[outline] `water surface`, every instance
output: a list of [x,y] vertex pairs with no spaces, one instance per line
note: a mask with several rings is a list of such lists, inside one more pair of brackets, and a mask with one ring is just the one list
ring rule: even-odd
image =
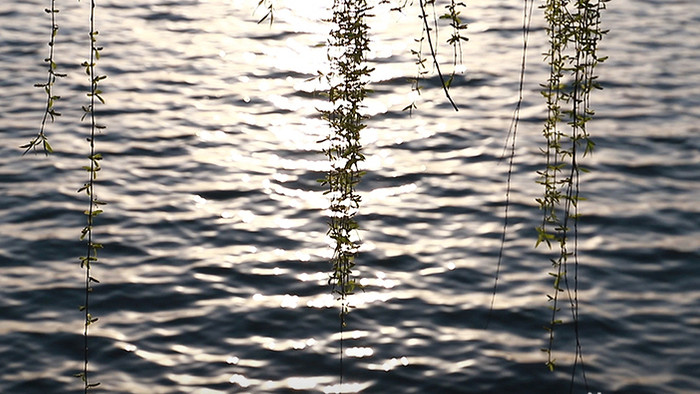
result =
[[[99,41],[105,48],[98,64],[107,105],[99,106],[99,120],[109,127],[97,142],[105,158],[97,192],[109,204],[94,233],[105,248],[93,272],[102,283],[95,287],[93,311],[101,320],[91,330],[91,368],[105,393],[323,392],[338,384],[339,356],[338,308],[327,284],[330,254],[323,211],[328,204],[317,181],[328,167],[317,143],[328,132],[316,109],[324,105],[317,82],[307,80],[326,68],[327,2],[279,1],[274,25],[257,25],[256,1],[138,0],[129,2],[105,1],[98,4]],[[357,267],[366,291],[356,294],[345,337],[345,381],[353,391],[372,393],[568,393],[574,347],[570,323],[557,333],[556,355],[562,368],[550,374],[544,364],[550,264],[545,249],[533,249],[538,219],[536,174],[545,106],[538,91],[546,79],[544,23],[539,10],[533,20],[523,108],[513,180],[510,230],[491,325],[485,330],[500,240],[507,167],[500,159],[517,94],[521,47],[521,1],[470,2],[466,15],[470,40],[464,47],[465,72],[459,75],[451,92],[461,111],[454,113],[431,73],[413,116],[400,110],[410,103],[410,79],[417,72],[410,53],[421,30],[414,11],[399,15],[377,10],[372,26],[373,96],[366,102],[371,118],[363,138],[368,174],[360,185],[363,250]],[[689,393],[699,391],[700,292],[697,285],[699,253],[700,85],[700,2],[613,0],[603,19],[610,31],[601,49],[611,59],[599,68],[604,89],[592,98],[598,114],[589,128],[598,146],[581,185],[587,200],[581,207],[579,289],[582,339],[588,388],[577,373],[575,393]],[[87,124],[79,124],[87,80],[79,64],[87,57],[87,2],[61,4],[56,61],[68,76],[55,85],[62,117],[47,129],[56,154],[20,156],[18,148],[37,132],[45,95],[31,86],[44,80],[49,23],[43,2],[33,0],[0,5],[0,125],[4,142],[0,148],[0,360],[0,391],[8,393],[78,392],[82,384],[71,376],[82,368],[81,271],[77,258],[85,252],[79,239],[86,199],[75,192],[84,181]],[[441,58],[449,64],[450,48],[443,48]]]

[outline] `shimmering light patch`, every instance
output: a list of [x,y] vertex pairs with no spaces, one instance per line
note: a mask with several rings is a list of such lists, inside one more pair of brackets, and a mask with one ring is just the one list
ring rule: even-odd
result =
[[384,327],[380,327],[379,332],[383,335],[392,335],[398,332],[398,328],[391,326],[382,326]]
[[366,252],[375,250],[377,247],[375,243],[371,241],[367,240],[365,240],[361,245],[359,250],[362,252]]
[[[382,149],[370,156],[368,156],[363,164],[364,168],[375,171],[385,169],[388,167],[393,167],[395,160],[393,156],[391,151],[387,149]],[[377,134],[373,136],[370,134],[369,138],[378,138]]]
[[350,295],[347,300],[349,304],[353,307],[361,307],[361,306],[380,301],[381,302],[385,302],[394,297],[394,295],[386,293],[378,292],[363,292]]
[[278,349],[277,342],[272,338],[268,338],[268,340],[261,345],[266,349],[271,350],[284,350],[282,349]]
[[409,338],[404,342],[408,347],[421,346],[425,346],[429,343],[428,341],[424,339],[414,338]]
[[369,387],[369,383],[342,383],[344,384],[339,384],[328,386],[323,388],[323,393],[356,393],[360,392]]
[[323,381],[327,380],[322,378],[316,377],[292,377],[285,380],[287,386],[292,389],[297,390],[309,390],[313,389]]
[[293,341],[291,345],[293,349],[298,350],[302,350],[308,347],[314,346],[317,342],[314,338],[310,338],[305,340]]
[[309,93],[313,92],[322,91],[328,89],[328,84],[323,81],[324,80],[317,78],[309,80],[296,81],[294,85],[294,89],[300,91],[309,92]]
[[400,282],[396,280],[386,279],[385,278],[386,275],[382,272],[377,272],[377,278],[361,278],[359,283],[363,286],[373,286],[387,288],[385,289],[390,289],[398,285]]
[[[352,339],[357,339],[369,336],[369,332],[368,331],[358,330],[355,330],[344,333],[344,337]],[[340,333],[337,333],[337,339],[340,339]]]
[[128,352],[133,352],[137,350],[137,348],[135,345],[127,343],[119,343],[118,346],[124,350]]
[[280,306],[283,308],[287,308],[292,309],[297,308],[299,300],[299,296],[293,295],[285,294],[282,299]]
[[246,388],[250,386],[251,385],[251,381],[249,379],[242,375],[238,374],[234,374],[229,378],[229,382],[233,384],[236,384],[241,387]]
[[307,302],[307,306],[313,308],[332,308],[335,304],[336,300],[332,294],[324,294],[316,297],[312,299]]
[[257,216],[250,211],[248,210],[239,210],[237,214],[238,218],[243,222],[245,223],[249,223],[253,221],[256,217]]
[[412,91],[408,93],[406,102],[414,102],[417,104],[422,102],[423,101],[422,97],[418,92],[417,90],[412,90]]
[[144,359],[162,366],[172,367],[178,364],[176,361],[168,357],[167,355],[158,353],[145,351],[145,350],[138,349],[134,351],[136,355]]
[[373,190],[369,193],[368,198],[369,200],[373,200],[380,201],[388,197],[400,195],[410,193],[417,189],[417,184],[413,183],[402,185],[402,186],[386,188],[382,188]]
[[[194,386],[201,386],[206,385],[212,383],[209,377],[198,376],[186,374],[167,374],[166,377],[171,380],[181,385]],[[222,393],[221,391],[217,391],[204,389],[201,389],[197,391],[193,391],[193,394],[198,393],[206,393],[210,394],[217,393]]]
[[[270,184],[269,190],[265,192],[274,191],[275,195],[271,198],[282,201],[294,208],[301,209],[301,208],[322,209],[326,208],[328,205],[328,197],[321,192],[308,191],[297,189],[286,188],[280,185],[274,184]],[[290,198],[280,198],[277,196],[292,197]]]
[[[332,245],[328,244],[329,247],[318,250],[315,254],[317,256],[325,260],[330,259],[332,258],[334,253],[332,248],[330,246]],[[320,237],[313,237],[316,238],[323,237],[323,235],[318,236]],[[330,237],[326,238],[330,240]]]
[[[404,75],[401,74],[403,70],[397,68],[387,67],[376,67],[374,72],[372,74],[371,78],[373,82],[377,82],[388,81],[395,78],[399,78]],[[374,52],[375,58],[379,58],[386,57],[390,56],[393,51],[390,46],[385,46],[382,52]]]
[[251,274],[252,273],[256,275],[269,275],[278,276],[289,272],[287,271],[289,270],[285,270],[279,267],[275,267],[271,269],[267,268],[255,268],[251,270]]
[[277,226],[278,227],[282,229],[288,229],[298,227],[300,227],[308,221],[305,219],[291,219],[281,218],[275,217],[274,222]]
[[267,96],[267,100],[275,107],[283,110],[289,110],[295,112],[308,105],[306,102],[300,99],[290,99],[286,97],[279,95],[271,95]]
[[193,278],[207,282],[223,282],[225,279],[223,277],[219,276],[200,273],[195,273]]
[[[273,168],[280,168],[288,170],[302,170],[324,172],[330,170],[330,165],[327,160],[315,160],[317,161],[298,159],[289,159],[283,158],[275,154],[267,155],[267,165]],[[288,132],[288,128],[284,130]]]
[[274,81],[271,82],[270,80],[263,78],[257,79],[258,83],[257,84],[258,89],[262,92],[265,92],[269,90]]
[[400,358],[399,361],[404,367],[409,365],[408,357],[404,356]]
[[362,132],[362,133],[360,137],[360,141],[363,146],[366,146],[374,144],[378,139],[379,134],[377,128],[367,127]]
[[387,112],[388,110],[387,106],[382,102],[378,100],[365,100],[365,104],[366,106],[362,112],[363,115],[373,116]]
[[240,360],[239,357],[233,356],[231,356],[226,359],[227,364],[234,365],[238,364]]
[[203,130],[201,131],[196,132],[196,135],[203,141],[222,141],[226,139],[228,135],[224,132],[219,130],[215,131],[209,131]]
[[369,347],[352,347],[345,350],[345,354],[349,357],[361,358],[365,357],[369,357],[373,355],[373,349]]
[[176,352],[184,354],[191,354],[195,353],[194,349],[191,348],[183,345],[177,344],[172,346],[171,345],[171,349]]
[[191,198],[195,203],[195,205],[200,206],[206,204],[208,201],[204,198],[198,195],[193,195],[195,196],[191,196]]
[[424,268],[417,273],[421,276],[427,276],[439,274],[446,272],[446,269],[443,267],[431,267],[427,268]]
[[[216,390],[204,388],[193,391],[193,394],[225,394],[228,392],[224,391]],[[207,382],[206,382],[202,384],[207,384]]]
[[380,369],[386,372],[391,370],[400,365],[405,366],[409,365],[409,361],[408,358],[404,356],[399,359],[395,358],[390,359],[385,362],[380,366],[373,364],[368,367],[371,369]]
[[294,0],[277,0],[275,3],[276,8],[278,5],[284,10],[288,10],[290,15],[295,15],[298,17],[303,16],[305,19],[314,21],[321,20],[328,17],[329,11],[333,1],[328,0],[324,0],[309,2]]
[[470,367],[476,364],[476,360],[472,359],[468,359],[468,360],[461,361],[455,364],[455,368],[457,369],[461,369]]
[[201,293],[201,291],[203,290],[194,288],[182,286],[175,286],[173,291],[183,294],[197,294]]
[[[301,37],[291,37],[285,40],[285,47],[276,47],[274,51],[265,48],[261,49],[269,61],[275,65],[284,64],[284,70],[294,71],[311,75],[316,74],[319,69],[323,69],[327,70],[327,64],[325,56],[325,48],[321,48],[311,45]],[[296,3],[308,3],[298,1]],[[315,20],[313,24],[318,24]]]
[[272,175],[272,178],[276,181],[283,183],[296,180],[299,177],[289,175],[289,174],[280,173],[276,173]]
[[313,274],[303,273],[298,275],[297,277],[300,281],[304,282],[313,281],[327,281],[329,277],[329,273],[325,272],[317,272]]
[[[257,57],[258,56],[254,53],[247,51],[245,52],[244,52],[240,55],[242,60],[247,63],[254,63]],[[240,82],[246,83],[250,81],[250,78],[247,76],[241,76],[239,77],[238,78]]]
[[311,257],[310,254],[302,251],[298,251],[294,253],[296,257],[299,261],[303,261],[305,262],[310,261]]

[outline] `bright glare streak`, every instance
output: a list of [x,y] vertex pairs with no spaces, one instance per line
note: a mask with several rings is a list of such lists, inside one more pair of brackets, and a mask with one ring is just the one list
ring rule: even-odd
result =
[[353,347],[345,350],[345,354],[349,357],[361,358],[365,357],[369,357],[373,355],[373,349],[368,347]]
[[242,375],[238,374],[234,374],[229,378],[229,382],[233,384],[236,384],[244,388],[246,388],[250,386],[251,382],[249,379]]
[[341,385],[337,384],[335,385],[324,387],[323,390],[324,393],[356,393],[361,391],[365,389],[370,384],[352,383],[344,383]]

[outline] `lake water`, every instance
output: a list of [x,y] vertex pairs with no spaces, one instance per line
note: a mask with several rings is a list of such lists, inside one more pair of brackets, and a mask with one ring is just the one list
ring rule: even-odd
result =
[[[254,12],[257,1],[191,0],[100,1],[97,6],[99,41],[105,48],[98,67],[107,104],[99,107],[99,121],[109,126],[96,145],[105,157],[96,193],[109,203],[95,228],[96,241],[106,244],[93,273],[101,282],[93,291],[92,311],[101,320],[91,328],[91,370],[103,393],[333,392],[339,382],[338,306],[327,285],[330,247],[326,239],[325,196],[317,181],[328,167],[317,143],[328,131],[316,110],[324,102],[311,78],[325,67],[328,1],[278,1],[274,25],[256,24],[263,11]],[[568,393],[574,349],[571,323],[557,331],[555,355],[561,366],[552,374],[545,367],[547,300],[551,285],[547,250],[534,247],[540,214],[536,202],[544,103],[538,91],[546,76],[541,54],[546,46],[541,9],[533,19],[528,68],[511,195],[511,223],[491,324],[485,329],[499,249],[507,166],[500,158],[516,100],[521,50],[522,1],[468,2],[469,41],[464,47],[465,73],[459,75],[451,92],[461,111],[453,112],[431,73],[413,116],[400,110],[410,103],[410,79],[416,72],[410,52],[421,32],[415,9],[402,16],[378,9],[373,23],[373,96],[366,102],[371,116],[363,138],[368,173],[361,185],[362,251],[357,268],[366,290],[355,296],[345,335],[344,390],[371,393]],[[581,334],[588,387],[577,372],[573,393],[700,393],[700,3],[695,0],[612,0],[603,18],[609,32],[600,50],[611,59],[598,69],[605,90],[592,96],[597,115],[589,129],[598,145],[582,183],[579,285]],[[19,148],[37,132],[46,97],[31,85],[44,81],[49,25],[46,1],[32,0],[0,4],[0,365],[0,393],[62,393],[82,391],[81,382],[71,376],[82,368],[82,280],[77,257],[85,253],[79,237],[86,200],[75,191],[85,182],[87,124],[79,123],[87,79],[79,64],[90,54],[87,39],[89,2],[61,1],[56,61],[68,75],[55,86],[61,118],[47,129],[56,154],[20,156]],[[442,48],[442,59],[449,64],[450,48]]]

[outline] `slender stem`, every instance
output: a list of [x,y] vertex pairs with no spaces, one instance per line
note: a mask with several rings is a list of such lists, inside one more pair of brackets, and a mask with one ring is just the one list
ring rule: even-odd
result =
[[440,68],[439,62],[437,61],[435,48],[432,42],[430,32],[430,28],[427,19],[427,14],[425,10],[424,4],[424,0],[419,0],[424,26],[430,49],[432,57],[434,61],[442,87],[447,98],[450,103],[455,110],[455,112],[459,110],[457,106],[451,97],[444,78]]
[[506,183],[506,187],[503,228],[497,261],[497,265],[489,310],[486,321],[485,330],[489,326],[492,316],[497,290],[501,267],[503,259],[509,222],[509,215],[511,184],[515,155],[517,131],[520,119],[520,111],[523,100],[524,83],[526,66],[528,44],[534,0],[526,0],[524,4],[523,13],[523,24],[522,28],[523,38],[523,42],[519,81],[518,98],[506,139],[504,150],[502,157],[506,155],[507,141],[511,140],[508,164],[508,171]]
[[87,241],[87,250],[85,264],[84,334],[84,359],[83,370],[84,392],[87,393],[89,389],[99,384],[91,384],[89,377],[89,326],[95,321],[90,312],[90,294],[92,290],[91,282],[94,280],[91,274],[91,263],[97,260],[96,245],[93,241],[93,229],[94,217],[97,215],[95,189],[96,174],[99,169],[96,158],[95,141],[97,128],[95,107],[98,90],[97,86],[98,80],[95,68],[95,63],[97,59],[98,49],[96,45],[95,12],[96,5],[95,0],[91,0],[90,9],[90,53],[88,67],[88,72],[90,80],[89,108],[90,122],[90,135],[88,139],[90,147],[90,162],[88,180],[86,185],[89,198],[89,206],[86,213],[87,217],[86,237]]
[[47,155],[53,152],[52,148],[45,133],[47,123],[49,119],[53,122],[61,114],[54,109],[54,103],[61,98],[53,94],[53,87],[57,77],[64,77],[65,74],[56,73],[57,65],[54,59],[56,39],[58,32],[58,27],[56,23],[56,15],[59,11],[56,7],[55,0],[51,0],[51,9],[44,10],[51,15],[51,28],[50,39],[48,43],[49,49],[49,56],[45,60],[48,65],[47,81],[43,84],[35,84],[35,87],[43,88],[46,94],[46,104],[38,134],[26,144],[21,146],[24,150],[23,155],[24,155],[41,144],[43,152]]
[[340,367],[339,376],[339,382],[342,389],[342,387],[344,374],[344,367],[343,363],[344,359],[344,330],[345,324],[343,320],[341,320],[340,325],[340,342],[339,369]]

